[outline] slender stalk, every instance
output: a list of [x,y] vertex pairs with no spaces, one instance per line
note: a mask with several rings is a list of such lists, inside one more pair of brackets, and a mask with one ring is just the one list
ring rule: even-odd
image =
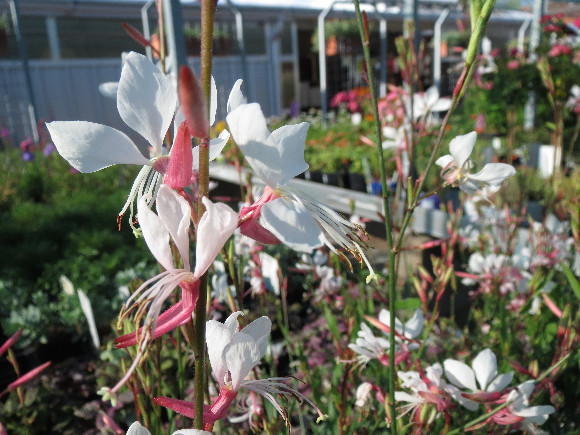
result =
[[[383,198],[383,208],[385,216],[385,227],[387,242],[389,253],[388,257],[389,261],[388,287],[389,293],[390,326],[391,331],[395,331],[395,315],[396,311],[395,292],[395,284],[396,270],[395,253],[393,249],[393,237],[391,223],[391,215],[389,207],[389,192],[387,188],[385,169],[385,164],[382,146],[381,128],[378,110],[378,102],[376,93],[368,40],[366,34],[358,0],[354,0],[355,9],[363,48],[364,56],[367,68],[368,81],[371,94],[372,106],[374,114],[374,124],[379,165]],[[397,435],[396,419],[395,396],[395,381],[396,377],[395,356],[395,352],[391,351],[389,357],[389,403],[391,422],[391,435]],[[390,349],[395,350],[395,333],[390,333]]]
[[574,146],[578,138],[580,131],[580,114],[578,117],[577,115],[577,120],[574,131],[573,136],[570,142],[568,154],[567,159],[567,161],[571,161],[572,159]]
[[[203,430],[203,410],[206,374],[205,367],[206,363],[205,352],[205,332],[208,276],[207,272],[200,278],[199,297],[195,309],[195,323],[196,345],[194,351],[196,356],[195,365],[195,381],[194,428]],[[201,71],[200,75],[201,85],[206,97],[206,101],[209,105],[210,97],[213,48],[213,33],[216,5],[215,0],[202,0],[201,11]],[[198,199],[198,220],[206,211],[201,199],[208,195],[209,177],[209,138],[205,138],[200,141],[199,154]]]

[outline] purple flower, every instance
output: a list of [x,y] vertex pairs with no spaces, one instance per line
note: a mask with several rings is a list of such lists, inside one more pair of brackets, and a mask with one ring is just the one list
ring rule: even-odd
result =
[[26,151],[22,153],[21,157],[23,161],[30,162],[34,161],[35,158],[33,153],[29,151]]
[[56,149],[55,145],[51,142],[47,142],[43,150],[43,152],[44,156],[48,157],[50,155],[54,152],[56,151]]

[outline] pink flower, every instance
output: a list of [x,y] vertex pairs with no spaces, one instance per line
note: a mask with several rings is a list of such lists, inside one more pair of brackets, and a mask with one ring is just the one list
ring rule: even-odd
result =
[[571,47],[566,45],[560,44],[554,44],[548,54],[549,57],[554,57],[562,55],[567,55],[571,54]]
[[507,66],[508,70],[513,70],[518,68],[519,66],[519,61],[517,60],[512,60],[508,62]]

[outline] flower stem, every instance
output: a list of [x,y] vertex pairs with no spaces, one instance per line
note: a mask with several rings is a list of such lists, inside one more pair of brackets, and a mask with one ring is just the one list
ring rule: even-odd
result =
[[[194,429],[203,429],[203,408],[206,376],[205,371],[205,332],[208,276],[207,272],[200,278],[199,297],[195,309],[195,332],[197,340],[194,351],[196,356],[195,363]],[[200,77],[201,85],[205,95],[209,114],[209,108],[211,81],[213,48],[213,33],[216,5],[215,0],[202,0],[201,11],[201,70]],[[209,177],[209,138],[205,138],[200,141],[199,154],[198,199],[198,220],[204,215],[205,209],[202,203],[202,198],[208,195]]]
[[[385,169],[385,164],[382,146],[381,128],[378,107],[378,103],[375,86],[369,47],[369,42],[367,38],[368,32],[365,32],[363,17],[360,10],[360,5],[358,0],[354,0],[355,8],[364,55],[365,60],[374,116],[374,124],[383,198],[383,208],[385,216],[385,225],[387,244],[389,249],[388,262],[389,271],[388,278],[390,321],[391,331],[395,331],[395,315],[396,311],[395,292],[396,264],[395,257],[395,253],[393,249],[393,237],[391,223],[391,215],[389,207],[389,192],[387,188]],[[395,361],[395,352],[390,352],[389,359],[389,403],[391,422],[391,435],[397,435],[397,430],[396,424],[395,389],[396,370]],[[395,349],[395,333],[390,333],[390,349]]]

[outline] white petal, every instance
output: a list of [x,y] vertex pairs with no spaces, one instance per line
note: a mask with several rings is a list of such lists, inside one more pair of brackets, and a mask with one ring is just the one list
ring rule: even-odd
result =
[[221,249],[237,227],[238,223],[238,215],[228,206],[222,203],[213,204],[206,196],[202,200],[206,210],[199,222],[197,232],[196,257],[196,264],[194,272],[194,277],[199,278],[209,267]]
[[444,361],[444,368],[446,377],[456,386],[464,389],[466,388],[472,391],[477,391],[477,387],[475,381],[475,377],[472,369],[464,363],[453,359],[448,359]]
[[264,227],[271,232],[281,241],[292,249],[301,252],[310,252],[324,244],[324,237],[322,232],[316,221],[303,206],[295,202],[279,198],[264,205],[261,210],[261,215]]
[[183,261],[183,267],[186,271],[190,269],[189,260],[189,229],[191,217],[191,209],[187,201],[168,186],[164,184],[160,187],[156,201],[158,214],[164,223],[174,241]]
[[440,112],[449,110],[451,106],[452,100],[449,98],[441,98],[432,106],[431,111],[434,112]]
[[436,86],[432,86],[426,90],[425,93],[424,97],[426,102],[427,107],[432,111],[432,107],[436,104],[439,99],[439,92]]
[[260,358],[264,356],[267,349],[269,336],[271,331],[271,322],[269,318],[265,316],[262,316],[252,322],[240,331],[241,332],[250,336],[255,340],[258,346],[260,353]]
[[52,139],[60,155],[64,158],[76,169],[84,173],[94,172],[115,164],[126,164],[147,165],[151,161],[144,157],[132,141],[123,133],[113,128],[104,125],[82,121],[56,121],[46,124]]
[[173,433],[172,435],[212,435],[211,432],[195,429],[182,429]]
[[555,413],[555,407],[548,405],[544,405],[542,406],[536,406],[522,409],[518,411],[512,410],[512,414],[529,419],[532,423],[540,425],[544,424],[548,418],[549,414]]
[[169,242],[170,235],[163,222],[154,212],[150,210],[147,204],[147,196],[143,196],[138,202],[137,206],[139,223],[146,243],[152,253],[160,264],[167,270],[175,270]]
[[209,122],[210,126],[214,124],[216,116],[217,110],[217,89],[214,77],[213,78],[213,74],[211,77],[210,99],[209,112]]
[[238,79],[233,86],[227,101],[227,114],[234,110],[239,106],[246,103],[245,98],[241,90],[241,88],[243,81],[242,79]]
[[469,179],[472,180],[493,185],[497,185],[501,184],[504,180],[516,174],[516,172],[514,167],[510,165],[502,163],[489,163],[484,166],[481,171],[476,174],[468,175]]
[[483,349],[474,359],[472,363],[473,371],[474,371],[481,390],[485,390],[488,384],[497,374],[497,360],[495,354],[489,349]]
[[154,147],[157,155],[161,155],[161,151],[163,140],[173,118],[177,102],[177,93],[170,79],[166,76],[146,57],[132,51],[126,58],[122,71],[117,96],[117,106],[121,117],[127,125],[140,134]]
[[126,433],[126,435],[150,435],[150,432],[143,426],[137,421],[136,421],[131,425]]
[[233,336],[232,331],[225,325],[220,322],[213,320],[206,322],[206,339],[208,355],[213,372],[221,387],[224,383],[224,379],[227,372],[227,366],[224,355],[224,348],[230,343]]
[[304,157],[306,136],[309,128],[309,123],[303,122],[299,124],[289,125],[283,126],[273,131],[271,136],[279,152],[280,158],[279,164],[281,170],[285,176],[277,182],[280,184],[284,184],[296,176],[301,174],[307,170],[309,166],[305,161]]
[[472,152],[477,138],[477,132],[472,132],[465,135],[458,136],[451,140],[449,146],[449,150],[451,155],[456,162],[458,167],[462,167],[468,159]]
[[78,289],[77,291],[81,307],[82,310],[87,320],[92,341],[94,346],[97,351],[100,347],[100,342],[98,333],[90,300],[86,294],[81,290],[83,289]]
[[453,398],[463,406],[469,410],[474,411],[479,408],[479,404],[473,401],[462,396],[462,392],[458,389],[452,385],[447,385],[447,389]]
[[284,127],[270,134],[266,121],[259,105],[255,103],[242,105],[227,115],[227,122],[231,133],[236,143],[241,149],[250,165],[259,177],[269,186],[274,189],[278,185],[286,182],[295,176],[305,171],[309,167],[304,160],[305,139],[308,127],[307,123]]
[[514,372],[510,371],[509,373],[501,374],[498,376],[488,385],[487,390],[489,392],[500,392],[506,388],[512,381]]
[[418,308],[414,314],[412,318],[405,322],[404,327],[404,333],[405,337],[412,339],[416,338],[421,332],[423,327],[424,319],[423,313]]
[[[378,316],[378,320],[382,323],[390,327],[390,313],[389,311],[385,309],[381,309]],[[403,325],[401,321],[397,318],[395,318],[395,328],[396,332],[401,333],[403,332]]]
[[444,168],[454,161],[454,159],[450,154],[439,157],[434,163],[443,168]]
[[100,93],[104,96],[108,98],[115,99],[116,101],[117,96],[117,92],[119,84],[118,82],[104,82],[106,83],[101,83],[98,87]]
[[[209,146],[209,160],[210,162],[216,159],[221,153],[223,149],[226,145],[229,139],[230,135],[227,130],[223,130],[220,134],[218,138],[211,139]],[[199,169],[199,146],[195,146],[192,151],[193,155],[193,169]]]
[[468,270],[475,274],[480,274],[485,272],[485,263],[486,265],[485,259],[481,253],[477,252],[474,252],[470,257],[468,263]]
[[414,403],[419,404],[425,402],[425,399],[417,395],[411,395],[405,392],[396,391],[395,394],[395,401],[399,402],[403,401],[404,402]]
[[279,270],[279,266],[278,262],[275,258],[264,252],[260,252],[259,256],[262,268],[261,267],[262,277],[267,289],[273,292],[277,295],[281,294],[280,293]]
[[239,332],[233,336],[230,343],[224,350],[224,354],[228,369],[231,375],[232,387],[232,391],[238,391],[242,382],[254,367],[260,362],[261,356],[259,347],[252,337],[246,334]]

